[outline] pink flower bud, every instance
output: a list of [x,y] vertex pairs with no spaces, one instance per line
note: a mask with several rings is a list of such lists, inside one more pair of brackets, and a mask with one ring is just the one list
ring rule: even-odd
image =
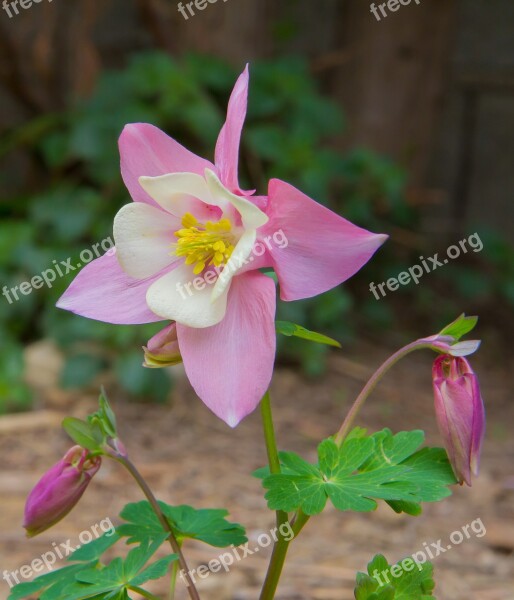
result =
[[433,381],[436,415],[440,431],[455,475],[461,484],[464,482],[471,487],[471,474],[478,475],[480,455],[485,431],[485,411],[478,380],[470,365],[465,358],[446,355],[441,355],[435,360],[433,368]]
[[45,473],[30,493],[26,502],[23,527],[27,530],[27,536],[32,537],[48,529],[65,517],[73,508],[80,499],[91,480],[101,466],[101,457],[90,457],[88,451],[78,446],[73,446],[58,463]]
[[177,336],[176,323],[173,323],[162,330],[149,340],[148,346],[143,348],[145,352],[145,357],[144,366],[150,368],[160,368],[175,365],[182,362]]

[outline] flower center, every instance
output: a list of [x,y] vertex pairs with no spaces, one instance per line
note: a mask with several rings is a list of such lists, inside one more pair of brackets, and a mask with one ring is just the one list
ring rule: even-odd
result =
[[232,225],[229,219],[224,218],[216,222],[208,221],[204,224],[200,223],[192,214],[186,213],[182,219],[183,229],[178,230],[174,234],[178,241],[172,244],[173,254],[186,257],[185,264],[190,265],[194,264],[194,274],[199,274],[208,266],[213,265],[217,268],[229,259],[235,247],[236,238],[232,232]]

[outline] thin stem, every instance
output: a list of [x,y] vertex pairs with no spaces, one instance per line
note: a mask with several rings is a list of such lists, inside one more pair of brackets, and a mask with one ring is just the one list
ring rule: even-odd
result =
[[137,586],[133,586],[129,585],[126,588],[137,593],[145,598],[149,600],[159,600],[159,598],[146,590],[143,589]]
[[169,532],[168,539],[173,550],[178,556],[182,574],[184,575],[188,592],[191,600],[200,600],[200,597],[192,579],[190,573],[187,563],[181,549],[180,545],[177,540],[169,523],[152,491],[143,477],[128,457],[117,457],[117,460],[125,467],[135,480],[148,500],[161,524],[165,530]]
[[176,560],[172,565],[172,568],[170,581],[170,585],[169,600],[174,600],[175,597],[176,585],[179,569],[179,564]]
[[260,596],[260,600],[273,600],[277,589],[284,565],[288,550],[290,541],[285,540],[283,537],[279,537],[278,541],[275,543],[272,554],[265,581]]
[[366,384],[355,401],[334,439],[337,444],[341,444],[349,433],[358,414],[367,399],[384,375],[400,360],[408,354],[418,349],[429,348],[433,347],[433,344],[424,340],[417,340],[399,350],[387,359],[376,371]]
[[292,527],[295,539],[298,536],[305,526],[310,519],[310,515],[307,515],[300,509],[295,517],[294,521],[292,523]]
[[[260,596],[260,600],[273,600],[276,592],[285,561],[290,541],[285,539],[281,532],[281,526],[288,523],[289,518],[287,513],[283,511],[277,511],[276,514],[278,533],[278,540],[275,542],[265,581]],[[272,474],[279,474],[281,470],[272,415],[270,394],[267,391],[261,402],[261,412],[263,423],[264,434],[270,470]]]
[[266,446],[270,470],[272,474],[280,473],[280,461],[277,446],[271,407],[271,401],[269,392],[266,392],[261,402],[261,410]]
[[[261,402],[261,412],[263,423],[264,433],[268,459],[271,474],[279,474],[281,471],[280,462],[277,445],[272,413],[270,395],[267,391]],[[277,511],[277,527],[288,521],[288,514],[283,511]]]

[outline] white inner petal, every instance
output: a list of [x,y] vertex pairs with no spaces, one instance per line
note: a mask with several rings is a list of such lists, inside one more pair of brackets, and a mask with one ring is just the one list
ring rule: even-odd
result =
[[237,273],[247,262],[252,260],[252,252],[256,239],[256,233],[255,229],[250,229],[245,231],[239,240],[231,256],[217,280],[212,293],[211,301],[214,302],[224,294],[226,290],[230,285],[232,279]]
[[180,225],[180,221],[171,215],[157,208],[147,204],[134,202],[121,208],[114,220],[114,235],[118,261],[123,270],[130,276],[137,279],[143,279],[154,275],[178,259],[171,255],[171,245],[174,241],[173,232]]
[[222,200],[232,205],[241,215],[243,226],[247,229],[256,229],[267,223],[269,219],[260,209],[251,202],[245,198],[235,195],[225,188],[215,173],[211,169],[206,169],[205,174],[207,185],[210,191],[211,195],[219,201]]
[[[252,252],[256,239],[256,230],[268,222],[268,216],[250,201],[227,190],[213,171],[206,168],[205,177],[191,173],[174,173],[156,177],[142,177],[138,180],[143,188],[167,213],[162,212],[152,206],[136,203],[121,210],[115,220],[115,237],[120,240],[120,263],[129,275],[139,278],[154,275],[175,260],[170,254],[174,233],[183,226],[173,215],[180,217],[189,211],[203,223],[205,216],[197,213],[205,205],[215,206],[223,210],[223,216],[229,218],[242,234],[223,270],[217,279],[209,271],[205,277],[193,273],[194,265],[183,264],[153,283],[148,290],[146,298],[149,308],[158,316],[195,328],[203,328],[213,326],[222,320],[226,312],[227,296],[233,278],[252,257]],[[242,228],[233,222],[234,210],[241,216]]]
[[177,216],[181,216],[190,211],[191,198],[196,198],[209,205],[217,206],[224,210],[227,204],[223,197],[219,198],[214,197],[211,192],[204,177],[193,173],[172,173],[156,177],[140,177],[139,182],[145,191],[161,206],[169,212]]
[[184,264],[178,267],[152,284],[148,290],[146,297],[149,308],[156,314],[164,319],[169,319],[190,327],[199,328],[206,328],[217,324],[224,318],[227,304],[227,297],[230,285],[227,285],[216,301],[212,301],[212,283],[210,284],[200,275],[194,275],[193,266]]

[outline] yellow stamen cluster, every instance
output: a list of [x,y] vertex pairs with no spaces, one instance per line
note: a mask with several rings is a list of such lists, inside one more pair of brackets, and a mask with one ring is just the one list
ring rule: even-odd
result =
[[172,245],[174,255],[187,257],[185,262],[188,266],[194,264],[194,273],[199,274],[208,266],[219,267],[229,259],[234,249],[235,238],[232,232],[232,225],[228,218],[224,218],[217,222],[208,221],[204,224],[200,223],[192,214],[186,213],[181,220],[184,228],[175,232],[178,241]]

